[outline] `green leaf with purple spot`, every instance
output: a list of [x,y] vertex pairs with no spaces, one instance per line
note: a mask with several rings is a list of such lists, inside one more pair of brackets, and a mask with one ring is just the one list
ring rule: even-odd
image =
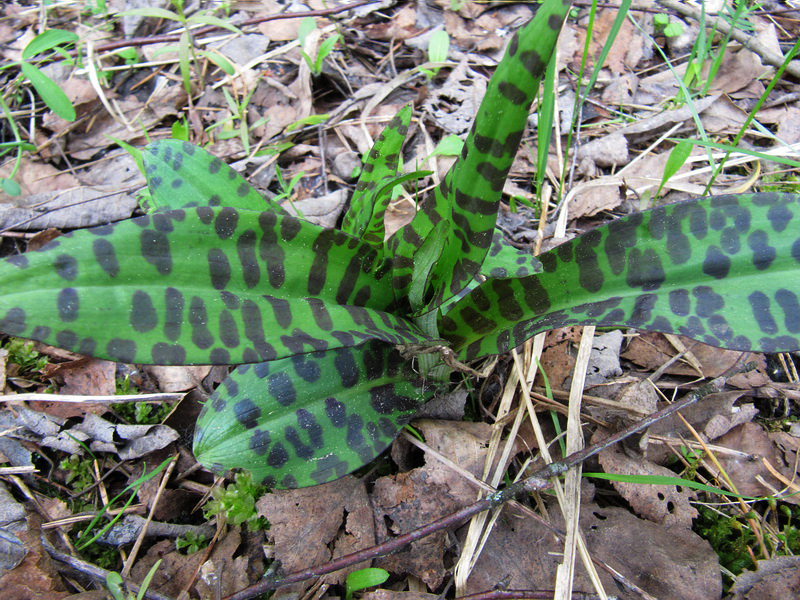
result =
[[259,362],[306,352],[359,344],[371,338],[399,344],[430,339],[410,321],[391,312],[394,301],[387,269],[377,262],[377,252],[356,238],[288,216],[218,207],[201,207],[162,212],[124,222],[83,231],[57,239],[45,248],[0,262],[0,278],[5,293],[0,298],[0,331],[44,342],[81,353],[117,361],[156,364],[222,364]]
[[374,341],[355,347],[341,348],[236,368],[206,403],[195,430],[194,451],[199,462],[216,471],[245,466],[253,473],[255,480],[270,487],[293,488],[319,484],[341,477],[371,461],[388,447],[402,428],[434,393],[390,345]]
[[800,195],[765,193],[721,196],[669,205],[628,216],[592,230],[539,256],[544,271],[523,278],[490,278],[456,303],[439,320],[439,331],[463,361],[504,352],[544,330],[573,325],[621,326],[679,334],[716,346],[745,351],[782,352],[800,348]]
[[257,212],[272,211],[281,215],[287,214],[278,204],[265,198],[237,172],[220,159],[197,147],[179,140],[161,140],[148,145],[142,153],[146,176],[153,203],[157,209],[176,209],[203,206],[228,206],[233,208],[253,210]]

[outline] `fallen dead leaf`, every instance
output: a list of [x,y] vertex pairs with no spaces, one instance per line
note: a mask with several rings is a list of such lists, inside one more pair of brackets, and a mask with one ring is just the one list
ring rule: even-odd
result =
[[[477,491],[462,475],[433,457],[427,457],[425,466],[407,472],[380,478],[376,481],[371,497],[378,526],[381,538],[406,532],[449,514],[475,500]],[[421,430],[428,445],[477,477],[482,477],[491,427],[485,423],[476,423],[421,420],[414,422],[414,427]],[[442,582],[448,571],[443,561],[448,545],[446,532],[439,532],[412,544],[409,550],[380,559],[378,565],[394,573],[408,573],[417,576],[432,589],[436,589]]]
[[[625,20],[616,35],[614,43],[602,66],[610,69],[613,73],[622,74],[635,68],[643,56],[644,36],[638,32],[630,21]],[[594,65],[602,50],[609,36],[618,13],[617,9],[602,9],[597,12],[592,33],[589,55],[590,57],[589,63]],[[575,64],[581,64],[584,45],[585,45],[586,27],[577,29],[580,53],[572,57]]]
[[[32,195],[42,195],[46,192],[66,190],[80,185],[78,179],[69,172],[65,172],[49,164],[33,160],[23,155],[14,179],[20,186],[22,195],[13,197],[0,190],[0,207],[4,216],[5,211],[30,205],[26,198]],[[0,167],[0,177],[10,177],[13,162],[9,162]],[[3,216],[4,222],[9,219]]]
[[[762,461],[767,460],[773,468],[789,480],[796,479],[795,464],[790,467],[784,464],[782,454],[767,432],[758,423],[750,422],[737,427],[715,441],[716,445],[746,453],[744,457],[720,453],[716,456],[721,466],[726,472],[736,487],[737,492],[743,495],[758,497],[772,495],[774,490],[782,490],[785,486],[770,473]],[[763,479],[771,488],[760,483],[757,479]]]
[[[274,558],[281,561],[281,570],[286,573],[325,563],[342,554],[375,545],[374,525],[364,482],[350,475],[335,481],[311,488],[275,491],[262,497],[256,504],[257,513],[270,521],[269,537],[274,542]],[[276,591],[273,598],[288,598],[300,593],[313,583],[309,581],[283,587]],[[360,564],[326,577],[329,582],[342,582],[348,573],[370,565]]]
[[[663,524],[668,527],[682,527],[689,530],[698,511],[689,503],[696,498],[696,492],[690,488],[672,485],[644,485],[611,480],[611,484],[623,498],[627,500],[637,514],[655,523]],[[673,472],[646,459],[640,455],[635,456],[618,444],[601,452],[598,458],[603,470],[608,474],[675,476]],[[608,431],[599,428],[591,440],[593,444],[610,435]]]
[[379,589],[362,595],[362,600],[434,600],[441,596],[434,594],[429,594],[420,592],[402,591],[398,591],[383,589]]
[[779,556],[772,559],[757,561],[757,571],[745,571],[738,576],[730,591],[729,600],[783,600],[800,597],[800,556]]
[[27,519],[28,526],[26,530],[15,533],[23,543],[27,554],[17,567],[2,576],[1,586],[4,600],[60,600],[68,596],[60,577],[57,572],[53,562],[41,543],[41,519],[34,513],[29,513]]
[[119,191],[117,186],[92,187],[80,186],[71,189],[37,193],[19,197],[12,206],[7,206],[0,213],[0,229],[37,230],[52,227],[61,229],[97,226],[129,218],[138,205],[138,201],[133,194]]
[[[739,391],[728,391],[707,395],[699,402],[682,410],[681,414],[685,420],[689,422],[693,428],[703,436],[705,441],[715,440],[737,426],[749,422],[757,415],[758,411],[752,403],[739,402],[745,392]],[[660,421],[650,428],[650,433],[678,438],[688,434],[685,425],[677,416],[672,416]]]
[[[655,371],[679,353],[662,334],[653,332],[641,332],[636,336],[631,338],[621,357],[632,362],[646,371]],[[726,350],[693,341],[679,336],[679,338],[700,363],[703,375],[710,378],[719,377],[743,358],[741,352]],[[744,358],[743,362],[755,362],[757,366],[756,370],[731,377],[728,381],[730,385],[743,389],[750,389],[770,384],[770,380],[766,372],[766,363],[762,354],[750,354]],[[666,369],[665,374],[691,377],[698,377],[697,371],[684,360],[678,360]]]
[[[607,564],[656,598],[680,598],[686,600],[706,600],[720,598],[722,585],[717,556],[708,544],[690,530],[679,527],[668,527],[640,519],[622,508],[603,508],[590,504],[582,506],[580,524],[591,556]],[[546,527],[528,518],[521,518],[511,515],[505,509],[487,542],[468,581],[466,593],[475,593],[491,589],[500,581],[509,589],[551,589],[564,546]],[[638,600],[642,597],[619,587],[605,570],[597,569],[606,591],[624,600]],[[590,592],[594,589],[580,561],[575,566],[574,591]],[[558,509],[549,512],[557,527],[563,527]]]
[[[138,560],[131,572],[131,579],[140,583],[158,559],[162,562],[153,579],[149,588],[173,598],[178,598],[181,591],[194,588],[204,598],[216,598],[229,595],[247,586],[249,581],[247,570],[250,553],[243,552],[242,547],[243,540],[241,532],[237,529],[232,529],[216,543],[209,559],[215,568],[206,570],[208,583],[195,578],[201,567],[204,552],[200,551],[190,555],[185,555],[176,551],[174,540],[162,540],[150,547],[147,553]],[[259,563],[256,568],[263,573],[263,565]],[[216,574],[216,580],[212,579],[211,573]]]
[[208,375],[211,370],[211,366],[143,366],[143,370],[155,380],[160,391],[170,393],[187,391],[200,385],[204,378]]
[[564,383],[572,374],[575,364],[575,358],[572,343],[568,341],[564,341],[556,344],[544,350],[540,358],[541,372],[537,374],[535,385],[540,386],[544,386],[544,376],[545,374],[551,387],[555,389],[564,389]]
[[392,16],[391,20],[367,25],[364,29],[365,35],[370,39],[386,41],[394,40],[399,41],[403,41],[419,34],[420,30],[416,27],[417,17],[417,12],[416,7],[412,4],[407,4]]
[[462,60],[453,70],[440,88],[431,91],[424,103],[425,110],[429,111],[437,124],[446,131],[452,134],[459,135],[467,132],[472,125],[472,116],[477,109],[485,93],[487,82],[486,78],[469,68],[466,60]]

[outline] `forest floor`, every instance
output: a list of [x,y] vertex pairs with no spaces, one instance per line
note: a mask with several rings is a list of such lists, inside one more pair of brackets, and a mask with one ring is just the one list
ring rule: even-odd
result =
[[[800,587],[800,470],[800,384],[797,355],[742,354],[659,333],[574,327],[545,333],[492,363],[486,378],[461,377],[447,400],[401,435],[389,451],[361,471],[320,487],[271,492],[242,476],[217,477],[196,463],[191,446],[195,419],[228,367],[153,367],[104,361],[0,335],[0,590],[11,599],[107,598],[108,572],[139,585],[152,570],[146,597],[221,599],[256,585],[268,570],[295,573],[447,517],[532,466],[563,457],[568,412],[578,417],[586,445],[596,442],[750,360],[756,369],[727,378],[723,390],[588,460],[583,472],[684,479],[661,485],[585,476],[565,493],[550,489],[426,536],[400,551],[278,588],[271,598],[361,597],[367,600],[418,600],[479,594],[483,597],[564,597],[565,576],[576,592],[632,598],[794,597]],[[0,28],[4,114],[0,202],[0,257],[40,247],[63,232],[142,215],[138,193],[145,179],[117,140],[138,148],[163,137],[186,139],[228,162],[270,197],[279,194],[311,221],[333,228],[339,223],[363,156],[386,123],[407,103],[415,107],[402,161],[410,171],[424,164],[438,181],[453,162],[488,81],[512,31],[529,20],[533,9],[526,3],[424,2],[186,2],[185,15],[191,25],[209,24],[208,14],[241,26],[238,34],[212,25],[194,33],[195,52],[180,60],[180,20],[115,13],[159,4],[132,0],[35,2],[4,2]],[[800,33],[800,5],[773,1],[744,11],[735,36],[710,35],[704,47],[691,2],[639,2],[616,32],[617,1],[597,7],[588,44],[591,2],[576,2],[558,41],[555,126],[541,195],[535,192],[537,141],[533,119],[511,173],[498,223],[513,245],[539,252],[636,209],[704,195],[774,190],[798,193],[800,171],[779,161],[797,158],[800,141],[800,81],[796,60],[762,105],[757,103]],[[713,180],[708,149],[695,145],[679,165],[669,161],[677,137],[730,143],[757,109],[726,166]],[[581,62],[586,58],[586,83],[609,36],[613,42],[593,86],[574,117]],[[41,31],[69,31],[58,51],[28,56],[22,51]],[[580,524],[574,571],[563,576],[564,530],[569,521]],[[414,214],[409,195],[394,200],[386,214],[387,229],[396,230]],[[731,1],[706,2],[708,27],[731,18]],[[20,68],[20,60],[38,64],[43,82]],[[64,90],[68,103],[54,93],[45,104],[48,86]],[[755,148],[776,158],[765,161],[745,151]],[[692,69],[691,56],[717,70]],[[105,532],[90,544],[81,534]]]

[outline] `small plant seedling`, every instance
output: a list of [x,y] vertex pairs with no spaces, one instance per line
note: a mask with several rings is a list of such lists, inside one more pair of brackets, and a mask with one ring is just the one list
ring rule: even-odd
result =
[[7,362],[18,365],[20,375],[27,375],[41,371],[49,362],[49,358],[35,350],[33,341],[10,337],[3,346],[8,352]]
[[[459,371],[475,373],[468,363],[511,350],[537,334],[562,326],[591,325],[667,332],[738,351],[785,352],[800,350],[800,195],[768,193],[715,196],[658,207],[604,224],[535,258],[507,243],[495,227],[502,191],[570,3],[545,0],[532,21],[515,34],[490,83],[462,151],[439,185],[421,200],[412,221],[386,240],[384,217],[393,188],[420,173],[398,175],[402,145],[411,121],[412,107],[404,107],[380,135],[369,155],[340,230],[323,228],[289,214],[273,200],[262,197],[240,175],[202,149],[174,140],[157,141],[142,152],[155,212],[146,216],[59,238],[46,248],[0,261],[0,331],[119,362],[151,364],[238,364],[205,405],[195,431],[194,450],[199,462],[218,472],[237,467],[252,473],[252,485],[287,489],[327,482],[358,469],[380,454],[429,399]],[[241,523],[252,517],[250,500],[242,500]]]
[[[162,423],[164,419],[168,416],[171,409],[170,405],[166,403],[136,402],[128,402],[115,405],[114,412],[121,418],[130,423],[148,425]],[[126,395],[131,392],[124,392]]]
[[[183,25],[184,30],[180,37],[177,48],[171,46],[167,46],[159,50],[154,56],[167,52],[178,51],[179,65],[185,90],[191,96],[191,64],[197,65],[200,57],[205,58],[223,70],[227,74],[232,76],[235,72],[235,67],[221,54],[215,50],[196,49],[191,32],[192,26],[201,25],[213,25],[238,34],[243,33],[227,20],[214,16],[212,9],[202,9],[187,15],[184,9],[185,0],[170,0],[174,11],[158,7],[136,8],[123,11],[116,15],[121,16],[141,16],[175,21]],[[204,80],[203,73],[198,69],[197,75],[200,86],[204,86]]]
[[[428,53],[428,61],[434,63],[441,63],[447,61],[449,50],[450,41],[448,33],[443,29],[438,29],[432,35],[429,42]],[[418,67],[419,71],[425,74],[429,80],[435,78],[441,67],[435,67],[431,69],[427,69],[422,67]]]
[[[51,79],[39,67],[58,54],[68,62],[72,60],[64,49],[77,42],[78,36],[71,32],[52,28],[43,32],[30,41],[22,51],[22,57],[20,61],[6,63],[0,67],[0,71],[14,67],[19,67],[22,76],[17,82],[26,81],[32,85],[41,99],[53,113],[68,121],[74,121],[76,117],[75,109],[68,97],[58,84]],[[20,166],[23,152],[36,150],[35,145],[23,140],[12,113],[4,98],[0,96],[0,109],[14,140],[0,143],[0,158],[11,152],[16,153],[9,176],[0,177],[0,186],[5,193],[11,196],[21,195],[21,188],[14,178]]]
[[72,489],[78,492],[85,490],[95,483],[91,459],[82,458],[77,455],[72,455],[59,463],[59,467],[67,472],[66,483],[71,485]]
[[663,13],[654,14],[654,20],[653,22],[656,30],[662,33],[666,38],[681,36],[684,30],[684,29],[682,24],[670,20],[669,15]]
[[[270,120],[266,117],[261,117],[251,124],[248,123],[248,106],[257,87],[257,80],[247,95],[239,102],[235,101],[226,88],[223,88],[223,94],[231,112],[231,115],[211,126],[209,130],[213,129],[217,127],[222,127],[222,131],[218,134],[219,139],[227,139],[238,136],[241,140],[245,154],[250,154],[250,130],[258,127]],[[238,121],[238,126],[233,125],[234,121]]]
[[160,558],[152,567],[143,580],[136,595],[130,593],[126,595],[123,589],[123,581],[121,576],[116,572],[110,572],[107,576],[106,585],[115,600],[143,600],[152,580],[162,561]]
[[318,78],[322,73],[323,67],[325,59],[329,56],[342,37],[337,33],[324,39],[320,44],[315,57],[313,58],[306,53],[303,47],[309,34],[317,29],[316,21],[311,17],[307,17],[301,23],[298,33],[298,38],[301,48],[301,53],[313,76]]
[[197,534],[192,531],[187,531],[184,536],[176,538],[176,548],[185,554],[192,554],[202,549],[208,545],[208,542],[203,534]]
[[257,515],[255,501],[267,491],[264,487],[254,482],[251,473],[244,472],[236,474],[234,482],[225,487],[215,487],[212,491],[212,499],[202,508],[207,517],[212,517],[221,515],[225,517],[227,522],[237,526],[247,524],[248,530],[256,531],[267,528],[267,520]]

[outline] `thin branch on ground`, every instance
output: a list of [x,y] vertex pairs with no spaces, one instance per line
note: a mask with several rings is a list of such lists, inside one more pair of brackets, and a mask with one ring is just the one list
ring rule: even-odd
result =
[[[42,536],[42,545],[52,558],[62,564],[64,569],[76,571],[88,576],[104,584],[110,571],[60,551],[53,546],[45,536]],[[151,590],[144,591],[144,597],[149,600],[173,600],[169,597]],[[131,590],[138,593],[139,586],[127,580],[124,584]]]

